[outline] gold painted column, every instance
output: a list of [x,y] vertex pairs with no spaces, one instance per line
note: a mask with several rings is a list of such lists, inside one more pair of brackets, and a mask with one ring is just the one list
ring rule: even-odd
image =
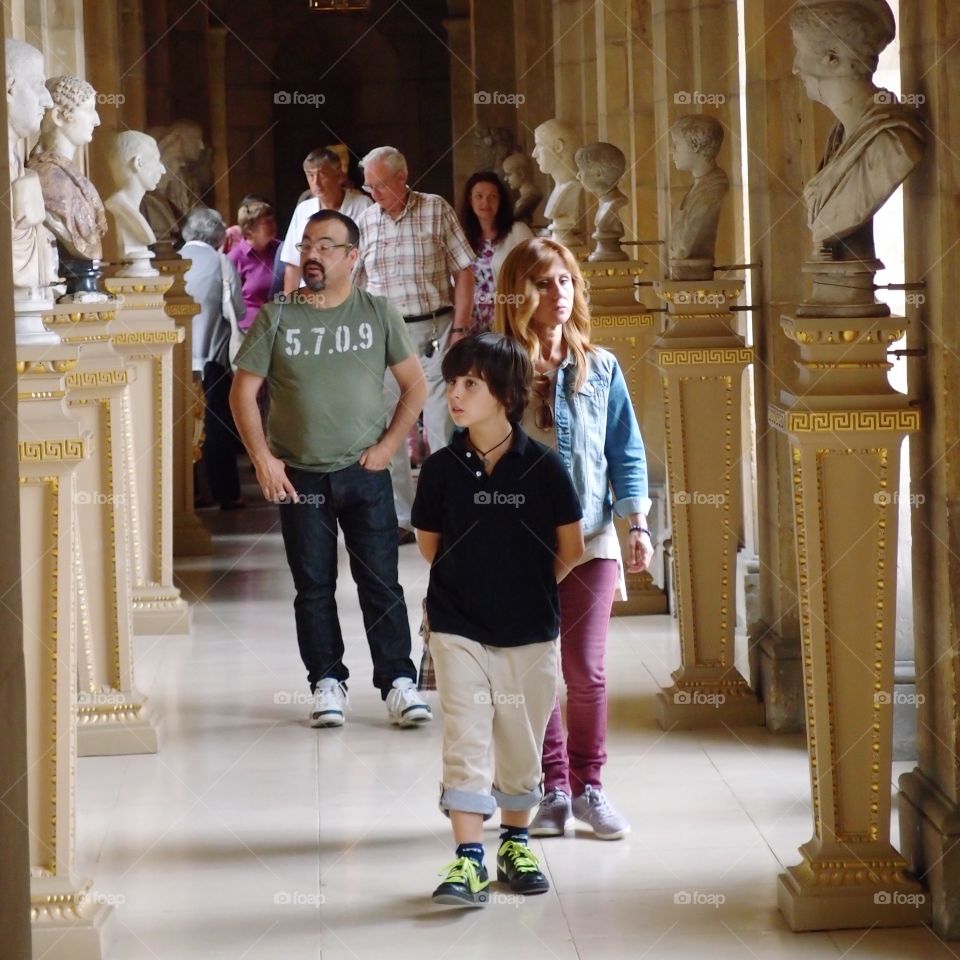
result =
[[132,375],[110,343],[110,326],[116,315],[116,304],[58,304],[44,322],[61,336],[63,343],[80,347],[78,365],[66,377],[68,408],[93,437],[94,455],[78,466],[76,482],[77,523],[79,540],[77,581],[79,626],[78,689],[78,750],[79,756],[152,753],[157,751],[157,724],[147,700],[135,688],[132,643],[130,534],[135,522],[135,489],[127,457],[131,442],[129,383]]
[[808,261],[803,270],[814,279],[812,296],[781,324],[799,349],[796,386],[769,408],[770,423],[788,436],[792,466],[806,714],[814,819],[814,837],[800,848],[803,861],[780,876],[778,903],[794,931],[922,924],[930,917],[929,900],[890,841],[890,827],[895,607],[900,452],[904,436],[919,429],[921,414],[888,384],[887,349],[902,336],[907,322],[874,300],[873,283],[879,261]]
[[668,479],[671,502],[676,588],[681,649],[681,667],[672,674],[674,684],[657,696],[657,718],[663,729],[763,724],[764,708],[734,663],[736,557],[742,521],[741,446],[741,382],[745,368],[753,361],[753,352],[733,330],[734,317],[728,306],[742,294],[743,282],[732,279],[703,281],[657,281],[654,286],[657,295],[671,306],[670,326],[654,345],[654,355],[663,378]]
[[19,469],[20,473],[20,549],[22,568],[28,574],[21,580],[24,648],[27,684],[28,816],[30,831],[31,903],[33,956],[55,960],[96,960],[104,954],[108,920],[113,908],[97,901],[90,880],[76,876],[74,815],[77,745],[76,706],[77,624],[75,591],[77,564],[76,521],[76,471],[91,455],[91,435],[65,411],[65,377],[77,364],[77,347],[56,347],[23,347],[18,350]]
[[186,333],[164,311],[164,293],[173,283],[172,276],[135,278],[113,277],[104,279],[105,288],[118,299],[120,307],[116,321],[111,325],[112,343],[136,376],[130,385],[132,426],[131,465],[136,492],[137,522],[134,526],[132,603],[134,634],[164,635],[190,633],[190,609],[173,583],[173,406],[173,355],[175,346],[183,342]]
[[160,249],[154,262],[162,277],[171,277],[174,283],[164,292],[165,312],[184,333],[184,339],[174,347],[173,356],[173,550],[174,556],[206,556],[212,554],[212,541],[209,533],[196,515],[194,508],[194,463],[199,460],[203,421],[204,403],[200,386],[194,379],[192,368],[191,318],[200,312],[199,306],[186,292],[183,277],[190,264],[168,249]]
[[[643,261],[621,261],[613,263],[581,263],[583,276],[590,286],[591,341],[609,350],[617,357],[622,369],[641,431],[646,455],[649,492],[655,503],[647,520],[657,546],[651,571],[638,574],[626,572],[627,600],[614,602],[613,615],[663,614],[668,611],[668,599],[665,590],[654,582],[653,574],[662,563],[661,542],[666,521],[665,504],[655,499],[656,489],[665,490],[665,479],[663,471],[664,447],[663,414],[658,372],[651,361],[651,353],[657,334],[658,315],[648,311],[634,299],[634,281],[642,276],[645,265]],[[624,556],[629,538],[627,522],[615,518]]]

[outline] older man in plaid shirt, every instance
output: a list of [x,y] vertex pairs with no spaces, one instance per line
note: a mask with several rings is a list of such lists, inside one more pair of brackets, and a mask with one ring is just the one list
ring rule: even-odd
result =
[[[402,313],[408,333],[425,372],[428,394],[423,413],[424,425],[431,452],[446,446],[450,425],[441,370],[442,354],[470,328],[474,279],[471,267],[475,257],[452,207],[442,197],[409,189],[406,158],[392,146],[375,148],[360,161],[365,175],[363,188],[376,201],[357,218],[360,235],[360,250],[355,282],[370,293],[388,298]],[[414,493],[407,451],[403,445],[391,461],[395,503],[403,542],[413,542],[410,514]],[[385,394],[391,412],[400,394],[390,372],[386,373]]]

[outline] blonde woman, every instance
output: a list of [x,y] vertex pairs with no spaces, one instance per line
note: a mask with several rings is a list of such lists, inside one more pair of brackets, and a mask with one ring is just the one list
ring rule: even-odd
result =
[[626,569],[633,573],[646,569],[654,553],[645,517],[649,507],[644,447],[623,374],[614,355],[590,343],[590,319],[582,274],[569,249],[545,237],[520,242],[506,258],[497,281],[498,293],[494,329],[516,339],[527,350],[534,368],[533,396],[521,424],[526,433],[558,450],[581,500],[586,548],[579,563],[559,586],[561,613],[561,666],[567,690],[567,734],[565,738],[558,699],[554,707],[545,736],[543,760],[546,792],[529,832],[535,836],[561,836],[571,815],[590,826],[598,839],[617,840],[629,833],[629,823],[606,799],[600,774],[606,759],[607,700],[604,660],[609,617],[618,587],[623,597],[623,560],[613,520],[614,514],[629,519],[630,531]]

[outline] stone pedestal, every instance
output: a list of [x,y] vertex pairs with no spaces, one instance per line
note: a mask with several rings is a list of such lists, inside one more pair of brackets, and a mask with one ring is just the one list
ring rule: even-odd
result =
[[137,521],[133,528],[133,627],[135,634],[181,634],[190,632],[190,609],[173,583],[172,559],[173,551],[173,355],[176,345],[184,342],[184,331],[164,311],[163,295],[173,283],[172,277],[105,278],[105,288],[119,300],[119,312],[111,328],[113,345],[136,375],[129,388],[131,397],[133,480],[136,486]]
[[68,408],[92,437],[93,455],[78,466],[76,477],[76,518],[78,539],[77,602],[79,620],[78,697],[78,755],[156,753],[158,729],[149,704],[135,688],[132,652],[131,583],[132,552],[129,537],[136,520],[135,489],[129,457],[132,442],[128,384],[133,376],[111,344],[111,325],[116,317],[116,303],[59,305],[44,319],[48,327],[59,334],[63,343],[79,347],[78,363],[66,376]]
[[800,848],[803,860],[780,877],[778,903],[792,930],[805,930],[922,924],[930,918],[930,900],[890,841],[890,798],[898,509],[893,493],[898,490],[900,451],[904,435],[919,429],[920,415],[888,382],[886,350],[903,335],[906,321],[875,301],[872,288],[877,261],[853,262],[813,261],[803,268],[812,278],[812,297],[781,324],[799,348],[797,384],[769,409],[770,424],[787,436],[791,452],[807,728],[814,813],[814,837]]
[[65,409],[65,377],[77,366],[77,347],[22,346],[17,353],[18,387],[21,565],[30,574],[21,581],[24,654],[27,690],[28,816],[30,831],[31,899],[33,956],[65,959],[102,957],[105,950],[105,928],[112,908],[97,902],[91,891],[92,881],[76,875],[74,819],[77,744],[76,703],[77,628],[75,587],[77,555],[76,530],[77,468],[91,456],[91,437]]
[[743,282],[731,279],[719,281],[658,281],[654,287],[658,296],[670,305],[670,327],[654,344],[653,355],[662,375],[666,426],[666,443],[682,666],[672,674],[674,684],[657,695],[657,718],[662,727],[691,728],[713,726],[763,725],[764,708],[735,665],[736,557],[742,522],[740,451],[741,441],[741,381],[744,370],[753,360],[753,352],[733,330],[733,316],[728,308],[743,290]]
[[[658,373],[648,359],[658,328],[658,317],[636,301],[634,281],[642,275],[645,264],[641,261],[628,261],[615,264],[582,264],[582,274],[590,286],[591,341],[615,354],[619,362],[626,380],[646,450],[649,492],[654,503],[647,520],[657,546],[651,571],[638,574],[626,573],[627,600],[614,602],[613,615],[662,614],[667,612],[668,604],[664,582],[656,583],[652,574],[662,563],[665,512],[662,503],[657,502],[656,493],[663,485],[664,432]],[[624,557],[628,544],[628,524],[617,517],[616,524]]]
[[192,368],[191,320],[201,309],[186,292],[183,277],[191,264],[164,248],[159,250],[155,264],[163,278],[172,278],[172,284],[164,293],[164,311],[184,333],[184,339],[173,348],[173,552],[177,556],[205,556],[213,553],[210,534],[195,514],[193,464],[199,460],[204,408],[200,387],[194,380]]

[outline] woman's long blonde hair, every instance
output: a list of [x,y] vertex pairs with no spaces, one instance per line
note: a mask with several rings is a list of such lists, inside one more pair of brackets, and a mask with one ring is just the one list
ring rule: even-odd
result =
[[595,350],[590,341],[590,318],[584,280],[576,259],[564,245],[548,238],[533,238],[521,242],[508,254],[500,270],[496,283],[495,316],[492,329],[519,341],[534,363],[541,352],[540,341],[532,322],[533,316],[539,304],[539,294],[535,282],[547,272],[555,259],[559,259],[571,277],[574,289],[572,314],[562,329],[563,339],[576,367],[575,387],[579,390],[587,376],[587,355]]

